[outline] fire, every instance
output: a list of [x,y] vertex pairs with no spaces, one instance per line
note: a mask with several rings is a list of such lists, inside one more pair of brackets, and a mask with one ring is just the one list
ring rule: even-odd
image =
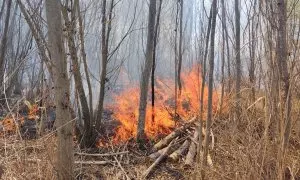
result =
[[4,119],[0,121],[0,136],[2,136],[6,133],[10,134],[14,134],[18,130],[19,126],[22,126],[24,124],[25,118],[33,121],[37,119],[38,118],[37,114],[39,109],[38,105],[36,104],[31,105],[28,101],[24,101],[24,103],[28,108],[28,112],[27,116],[22,116],[21,114],[17,113],[8,114]]
[[[152,111],[151,102],[151,98],[149,94],[146,112],[145,132],[148,138],[154,139],[159,135],[168,134],[176,126],[175,113],[175,96],[174,92],[175,86],[173,81],[166,79],[156,79],[155,96],[155,107]],[[139,90],[138,85],[134,87],[130,87],[114,97],[115,101],[113,108],[114,113],[113,118],[119,121],[122,124],[117,128],[116,133],[113,139],[113,143],[123,142],[131,138],[135,138],[137,134],[138,115],[139,103]],[[185,120],[198,114],[199,110],[200,88],[202,81],[199,75],[198,67],[194,67],[190,72],[184,72],[181,78],[182,82],[182,89],[180,95],[178,93],[177,108],[177,112],[178,116]],[[205,118],[207,106],[208,95],[208,88],[205,86],[204,93],[204,112],[203,117]],[[213,99],[213,111],[216,112],[218,105],[218,93],[214,90]],[[155,117],[153,121],[152,117],[153,112]]]

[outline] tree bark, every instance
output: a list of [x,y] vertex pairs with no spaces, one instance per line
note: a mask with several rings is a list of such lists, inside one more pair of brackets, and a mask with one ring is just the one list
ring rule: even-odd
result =
[[102,41],[101,46],[102,60],[102,65],[100,79],[100,93],[99,97],[97,114],[96,125],[96,130],[100,130],[102,118],[103,109],[105,90],[105,85],[108,80],[106,77],[107,72],[108,54],[108,45],[111,28],[112,15],[114,0],[111,1],[111,3],[109,11],[109,15],[108,24],[107,25],[106,11],[106,0],[103,0],[102,11],[102,37],[101,41]]
[[212,7],[212,16],[211,35],[210,40],[211,38],[210,47],[210,51],[209,70],[209,75],[208,94],[208,100],[207,119],[206,126],[205,141],[203,159],[203,165],[206,166],[207,164],[207,159],[209,142],[209,138],[210,130],[212,122],[212,108],[213,88],[213,83],[214,63],[214,57],[215,29],[216,25],[217,5],[217,0],[213,0]]
[[235,91],[236,96],[235,103],[235,118],[236,120],[239,119],[240,115],[240,98],[241,80],[241,68],[240,49],[240,15],[239,4],[239,0],[235,0],[235,26],[236,30],[235,35],[236,35],[235,44],[235,48],[236,72],[236,84]]
[[[207,61],[208,49],[211,31],[212,21],[212,11],[213,9],[211,7],[209,17],[207,30],[206,35],[205,48],[203,60],[201,69],[202,67],[201,75],[202,79],[200,92],[201,90],[200,97],[200,105],[199,114],[200,124],[198,130],[200,132],[202,131],[203,123],[204,104],[204,93],[206,77],[206,71],[207,73],[206,65]],[[200,156],[202,149],[202,140],[203,142],[202,136],[199,136],[199,141],[197,149],[198,153],[198,162],[200,162],[201,161]]]
[[280,119],[281,119],[279,128],[280,142],[278,153],[278,175],[279,175],[278,179],[283,179],[283,163],[285,155],[285,150],[287,146],[291,130],[291,117],[290,117],[292,105],[291,101],[290,84],[290,80],[287,61],[288,60],[287,45],[287,5],[285,0],[277,0],[277,14],[278,22],[277,37],[276,56],[277,66],[279,71],[280,81],[280,89],[281,103],[280,101],[281,107],[281,111],[283,115]]
[[222,64],[221,65],[221,83],[222,85],[221,90],[220,107],[220,114],[222,114],[223,101],[224,97],[225,85],[224,68],[225,70],[225,34],[225,26],[226,22],[225,15],[225,7],[224,0],[221,0],[222,12],[221,18],[222,24],[222,45],[221,56],[221,60]]
[[156,58],[156,48],[157,44],[158,36],[159,25],[160,17],[162,2],[164,0],[160,0],[159,5],[158,11],[156,19],[155,30],[154,43],[153,60],[152,66],[151,81],[151,85],[152,103],[152,120],[154,123],[155,117],[155,76]]
[[146,58],[145,63],[143,69],[140,86],[140,95],[139,110],[137,136],[137,142],[142,144],[145,138],[145,134],[144,130],[145,126],[145,122],[147,103],[147,98],[149,81],[151,70],[152,65],[153,61],[153,57],[154,43],[153,44],[155,32],[154,31],[155,22],[156,8],[156,0],[150,0],[148,20],[148,34],[147,39]]
[[62,34],[62,26],[61,9],[61,5],[59,1],[50,0],[46,0],[46,13],[48,29],[48,39],[51,58],[54,64],[54,83],[55,85],[54,90],[55,94],[56,116],[56,123],[58,130],[57,166],[56,168],[58,173],[58,179],[74,179],[73,174],[73,150],[72,127],[71,118],[69,109],[70,107],[70,93],[68,76],[67,69],[67,64]]
[[93,114],[93,99],[92,88],[89,74],[88,70],[86,54],[85,49],[84,34],[84,30],[82,17],[80,13],[80,9],[79,0],[77,0],[75,1],[77,8],[76,7],[78,19],[79,29],[79,37],[81,46],[80,47],[81,54],[83,59],[84,69],[86,75],[86,79],[88,87],[89,96],[89,100],[90,116],[94,115]]
[[[4,25],[4,29],[1,42],[0,53],[0,81],[1,87],[4,82],[4,75],[5,55],[7,47],[7,37],[9,25],[10,15],[10,13],[12,1],[8,0],[10,1],[7,1],[7,8]],[[2,89],[1,88],[0,92],[4,93],[4,90]]]
[[180,11],[179,34],[179,47],[178,60],[177,79],[178,88],[179,92],[179,95],[181,95],[182,86],[181,79],[182,60],[183,56],[183,50],[182,46],[183,42],[183,0],[179,0],[180,6]]
[[69,51],[70,53],[72,64],[72,70],[74,77],[75,87],[77,91],[79,98],[81,107],[82,117],[83,121],[84,119],[84,132],[80,140],[81,144],[81,147],[89,147],[93,145],[94,143],[92,128],[90,112],[87,100],[84,89],[81,75],[80,66],[77,54],[77,50],[74,37],[75,33],[74,32],[76,27],[75,26],[75,19],[76,7],[75,5],[72,9],[71,14],[71,20],[69,19],[66,8],[63,9],[64,20],[66,25],[67,38]]

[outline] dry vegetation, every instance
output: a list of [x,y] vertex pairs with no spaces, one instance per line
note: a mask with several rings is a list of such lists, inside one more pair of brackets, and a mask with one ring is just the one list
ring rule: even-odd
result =
[[[300,97],[298,92],[300,27],[300,0],[274,0],[270,1],[248,0],[150,0],[146,1],[138,0],[41,0],[37,1],[23,0],[2,0],[0,6],[0,179],[147,179],[233,179],[300,180]],[[174,151],[180,155],[179,160],[172,156]],[[158,153],[155,158],[151,158],[152,153]],[[22,105],[23,100],[28,107]]]
[[[247,102],[247,93],[243,94],[244,102],[242,113],[242,119],[236,127],[231,115],[230,110],[221,116],[216,115],[212,127],[214,139],[211,145],[210,150],[213,166],[205,168],[205,179],[275,179],[276,175],[276,160],[273,155],[277,153],[277,145],[271,140],[265,138],[265,112],[262,98],[253,104]],[[56,179],[55,165],[56,141],[56,135],[54,131],[44,136],[35,140],[20,140],[14,135],[1,139],[0,153],[1,161],[0,172],[2,179]],[[109,145],[105,148],[91,149],[89,153],[98,154],[108,154],[120,152],[124,152],[124,154],[112,156],[98,157],[93,157],[76,154],[82,153],[75,142],[74,144],[75,152],[75,174],[78,179],[140,179],[145,171],[154,162],[147,157],[154,142],[148,145],[148,150],[140,151],[134,141],[128,141],[127,143],[118,145]],[[192,167],[188,168],[184,166],[184,159],[182,158],[177,162],[173,162],[169,160],[165,161],[155,169],[149,179],[198,179],[200,170],[197,163]],[[295,121],[284,161],[285,175],[286,179],[300,179],[300,140],[298,126]],[[94,165],[78,164],[78,162],[87,162],[92,160],[93,162],[106,161],[105,165]],[[292,114],[296,118],[299,113],[296,107]]]

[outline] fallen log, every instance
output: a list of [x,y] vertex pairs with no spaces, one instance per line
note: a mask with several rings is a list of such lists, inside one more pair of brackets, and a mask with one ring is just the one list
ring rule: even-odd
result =
[[186,123],[177,129],[175,130],[167,136],[159,141],[158,143],[154,145],[154,150],[158,150],[166,146],[175,138],[184,132],[185,130],[193,125],[197,118],[195,117],[193,117],[190,121]]
[[194,142],[198,142],[197,141],[199,135],[199,131],[195,130],[193,138],[193,140],[190,145],[188,153],[185,160],[185,165],[187,166],[191,166],[193,164],[194,160],[194,158],[197,152],[196,153],[197,149],[197,144]]
[[148,157],[152,159],[157,159],[160,155],[164,153],[167,147],[164,148],[159,150],[149,155]]
[[143,179],[147,178],[154,168],[167,156],[168,152],[170,149],[174,141],[175,140],[172,140],[169,145],[165,148],[164,152],[160,155],[150,167],[143,173],[142,178]]
[[185,142],[175,151],[168,157],[174,161],[176,161],[180,158],[179,157],[183,155],[184,153],[188,148],[190,144],[190,141],[189,140],[185,140]]

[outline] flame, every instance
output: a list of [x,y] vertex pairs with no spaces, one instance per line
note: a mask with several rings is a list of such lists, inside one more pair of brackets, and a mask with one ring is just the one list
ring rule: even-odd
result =
[[14,134],[18,129],[18,127],[23,125],[25,120],[25,118],[29,120],[35,121],[36,120],[39,118],[37,115],[39,108],[40,107],[36,104],[31,105],[28,101],[23,102],[25,103],[29,110],[27,116],[21,116],[19,113],[15,114],[16,113],[9,114],[2,120],[0,122],[0,136],[2,136],[5,134],[3,133]]
[[[152,110],[151,103],[151,98],[149,94],[147,104],[145,126],[145,132],[148,138],[153,139],[157,138],[158,135],[168,134],[176,125],[176,121],[174,117],[175,113],[175,94],[174,92],[175,86],[173,81],[166,79],[156,79],[155,96],[155,106]],[[139,108],[139,95],[140,91],[137,85],[135,86],[131,86],[118,95],[114,95],[115,104],[113,106],[113,118],[119,121],[121,124],[116,130],[115,136],[113,138],[113,142],[116,143],[123,142],[136,137],[137,133],[137,129]],[[177,105],[177,115],[183,119],[188,120],[189,118],[199,114],[200,87],[202,82],[199,71],[200,66],[196,66],[189,72],[184,72],[181,77],[182,83],[182,89],[180,94],[178,94]],[[217,91],[213,91],[213,112],[217,112],[218,102],[218,95]],[[205,118],[207,108],[208,92],[208,88],[204,87],[204,112],[203,117]],[[101,140],[98,144],[104,144]],[[152,115],[156,116],[153,121]]]

